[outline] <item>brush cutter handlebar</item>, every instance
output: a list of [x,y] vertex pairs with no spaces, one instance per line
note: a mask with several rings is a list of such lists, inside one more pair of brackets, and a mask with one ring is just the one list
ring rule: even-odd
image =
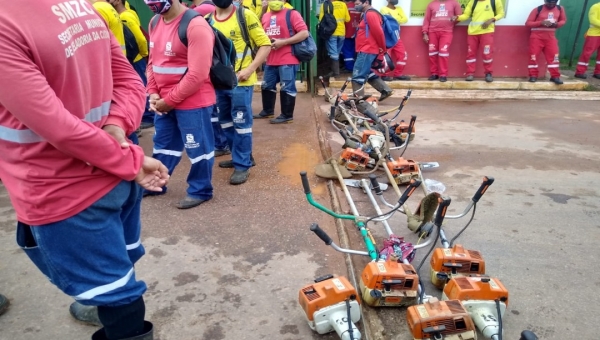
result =
[[327,246],[331,245],[333,241],[332,240],[316,223],[314,223],[310,226],[310,230],[316,234]]
[[401,207],[406,201],[414,192],[421,184],[421,180],[413,180],[415,179],[411,180],[409,185],[400,198],[399,197],[398,203]]
[[493,183],[495,178],[491,177],[485,176],[482,183],[480,187],[473,197],[472,200],[473,202],[477,203],[479,200],[487,190]]
[[435,218],[434,222],[437,227],[441,227],[442,224],[446,213],[447,209],[451,202],[451,198],[449,197],[440,197],[440,201]]
[[310,186],[308,181],[307,174],[305,171],[301,171],[303,172],[300,172],[301,179],[305,194],[309,194],[311,193]]

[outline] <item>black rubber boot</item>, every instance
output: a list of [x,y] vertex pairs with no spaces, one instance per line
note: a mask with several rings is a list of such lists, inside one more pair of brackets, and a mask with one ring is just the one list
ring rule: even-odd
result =
[[339,60],[333,60],[332,58],[331,63],[331,76],[335,77],[339,77],[340,73],[339,62]]
[[364,96],[364,85],[356,83],[357,82],[352,82],[352,90],[354,94],[356,97],[360,97]]
[[280,98],[281,106],[281,115],[274,119],[270,120],[270,124],[274,124],[293,123],[293,114],[295,106],[296,97],[288,94],[284,92],[281,92],[281,100]]
[[101,322],[104,327],[92,335],[92,340],[99,340],[108,339],[112,340],[129,339],[135,339],[152,340],[152,324],[144,321],[145,311],[145,306],[143,296],[128,304],[114,307],[104,306],[98,306],[98,315]]
[[76,301],[70,305],[69,311],[73,318],[77,320],[86,324],[97,326],[103,326],[99,319],[98,314],[98,310],[97,306],[90,306],[84,305]]
[[253,115],[253,118],[259,119],[270,118],[274,117],[274,111],[277,94],[276,92],[268,90],[261,90],[261,93],[263,109],[259,114]]
[[380,93],[382,94],[378,100],[381,102],[392,95],[393,91],[382,79],[378,77],[378,78],[371,79],[367,82]]
[[0,294],[0,315],[4,313],[8,308],[10,304],[10,302],[5,296]]
[[[121,338],[117,340],[153,340],[153,324],[148,321],[144,321],[144,326],[141,334],[126,338]],[[104,328],[99,330],[92,335],[92,340],[109,340],[104,332]],[[112,340],[114,339],[109,339]]]

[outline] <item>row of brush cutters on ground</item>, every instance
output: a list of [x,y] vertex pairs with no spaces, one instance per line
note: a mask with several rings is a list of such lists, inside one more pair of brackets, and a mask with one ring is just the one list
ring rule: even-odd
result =
[[[368,256],[370,260],[363,270],[358,282],[351,272],[350,277],[329,275],[320,278],[299,290],[299,302],[304,311],[310,328],[320,334],[336,332],[342,340],[360,340],[363,336],[356,325],[361,319],[361,309],[366,305],[370,307],[407,307],[406,319],[413,339],[477,340],[478,333],[487,339],[503,340],[502,320],[509,302],[509,292],[499,279],[487,274],[483,257],[479,251],[466,249],[455,241],[472,222],[478,201],[495,180],[487,176],[461,214],[446,215],[451,199],[436,192],[429,192],[425,187],[421,170],[438,167],[437,163],[420,163],[402,158],[410,141],[414,139],[416,116],[412,116],[409,123],[395,121],[410,97],[410,90],[397,108],[387,112],[379,112],[377,101],[368,96],[348,95],[344,93],[348,80],[336,95],[331,95],[325,87],[326,98],[332,104],[327,118],[345,140],[341,151],[316,168],[316,174],[320,177],[338,180],[353,215],[337,213],[316,202],[312,196],[306,172],[300,173],[307,200],[310,204],[336,218],[351,221],[360,234],[366,250],[356,250],[339,247],[316,223],[309,228],[329,246],[345,254]],[[393,232],[390,219],[397,213],[406,215],[408,228],[419,238],[414,245]],[[348,186],[361,188],[373,206],[376,215],[368,217],[359,213]],[[458,219],[465,216],[472,212],[469,221],[451,240],[447,239],[443,225],[444,219]],[[442,291],[438,298],[425,293],[421,268],[429,257],[430,267],[429,277],[433,285]],[[382,195],[388,184],[378,182],[377,170],[382,170],[399,198],[393,205]],[[419,187],[426,193],[413,214],[405,203]],[[378,244],[369,227],[371,222],[380,222],[388,237]],[[411,264],[418,249],[430,248],[416,268]],[[537,335],[529,331],[522,331],[520,340],[535,340]],[[395,150],[401,150],[400,157],[394,158],[390,153]],[[407,184],[407,188],[401,192],[398,186]],[[385,119],[386,115],[394,112],[392,119]],[[389,210],[383,213],[380,203]]]

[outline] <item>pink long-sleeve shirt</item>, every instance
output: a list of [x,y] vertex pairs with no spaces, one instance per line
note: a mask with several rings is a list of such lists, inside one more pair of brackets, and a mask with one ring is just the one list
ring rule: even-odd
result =
[[84,210],[115,187],[121,180],[133,180],[141,167],[144,155],[139,146],[122,149],[117,141],[101,129],[106,123],[121,126],[128,134],[133,132],[139,124],[144,109],[145,93],[141,80],[122,53],[118,43],[90,4],[84,0],[64,2],[57,0],[38,0],[36,10],[24,12],[20,2],[5,2],[0,13],[0,59],[3,65],[0,75],[0,177],[7,189],[19,221],[32,225],[42,225],[67,219]]
[[211,106],[216,103],[216,95],[209,76],[212,60],[214,41],[214,33],[206,20],[200,16],[191,20],[187,30],[188,48],[179,40],[178,29],[183,13],[170,22],[166,24],[161,16],[155,28],[149,27],[149,34],[150,40],[149,44],[148,81],[147,89],[149,94],[159,94],[166,104],[176,109],[193,109]]
[[428,4],[425,14],[422,29],[422,33],[447,32],[452,32],[456,23],[450,20],[454,16],[458,16],[462,14],[462,10],[459,3],[455,0],[438,1],[434,0]]

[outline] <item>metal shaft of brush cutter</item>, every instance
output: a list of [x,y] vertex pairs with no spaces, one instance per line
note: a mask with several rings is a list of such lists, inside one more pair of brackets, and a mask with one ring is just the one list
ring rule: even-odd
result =
[[445,218],[448,219],[458,219],[464,217],[473,207],[480,199],[487,190],[494,182],[494,178],[492,177],[485,176],[479,188],[463,211],[463,212],[457,215],[446,215]]

